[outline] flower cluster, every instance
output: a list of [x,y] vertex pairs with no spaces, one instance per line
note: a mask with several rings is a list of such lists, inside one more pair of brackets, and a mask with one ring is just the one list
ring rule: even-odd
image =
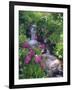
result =
[[[25,64],[29,64],[32,58],[34,57],[35,59],[35,63],[40,63],[42,59],[42,56],[41,55],[37,55],[37,52],[36,54],[35,50],[32,49],[28,43],[29,42],[25,42],[23,45],[23,48],[28,48],[29,50],[29,52],[25,58]],[[39,46],[40,49],[45,48],[45,45],[43,44]]]
[[40,63],[42,59],[42,57],[38,55],[35,55],[35,61],[36,63]]
[[35,55],[35,52],[31,49],[30,49],[28,54],[25,59],[25,63],[28,64],[29,64],[29,63],[34,55]]

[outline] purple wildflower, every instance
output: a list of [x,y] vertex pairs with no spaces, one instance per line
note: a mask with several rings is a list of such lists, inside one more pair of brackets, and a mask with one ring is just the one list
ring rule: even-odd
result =
[[25,63],[28,64],[29,64],[29,63],[31,60],[31,56],[29,55],[27,55],[25,59]]
[[40,63],[42,59],[42,57],[37,55],[35,55],[35,61],[36,63]]
[[29,53],[31,56],[31,57],[35,55],[35,53],[31,48]]
[[29,48],[30,46],[28,42],[26,42],[23,44],[23,48]]

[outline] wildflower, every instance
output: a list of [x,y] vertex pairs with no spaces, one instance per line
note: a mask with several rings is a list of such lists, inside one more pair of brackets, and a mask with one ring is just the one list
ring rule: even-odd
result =
[[42,57],[37,55],[35,55],[35,61],[36,63],[40,63],[42,59]]
[[31,60],[31,56],[29,55],[27,55],[25,59],[25,63],[28,64],[29,64],[29,63]]
[[26,42],[23,44],[23,48],[29,48],[30,46],[28,42]]
[[31,48],[29,53],[31,56],[31,57],[35,55],[35,53]]

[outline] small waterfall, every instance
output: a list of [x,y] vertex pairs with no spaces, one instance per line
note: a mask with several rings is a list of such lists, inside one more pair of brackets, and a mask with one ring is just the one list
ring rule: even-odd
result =
[[31,40],[35,40],[36,36],[36,25],[32,25],[30,32],[31,30]]
[[38,43],[36,39],[36,26],[37,25],[33,24],[30,29],[31,35],[31,41],[30,39],[29,44],[33,47],[37,45]]

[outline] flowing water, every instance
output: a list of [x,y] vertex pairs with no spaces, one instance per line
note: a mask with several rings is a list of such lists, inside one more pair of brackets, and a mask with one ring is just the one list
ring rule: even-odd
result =
[[36,28],[35,30],[36,26],[37,25],[33,24],[30,30],[31,34],[31,41],[30,39],[29,44],[33,47],[37,45],[38,43],[36,39]]

